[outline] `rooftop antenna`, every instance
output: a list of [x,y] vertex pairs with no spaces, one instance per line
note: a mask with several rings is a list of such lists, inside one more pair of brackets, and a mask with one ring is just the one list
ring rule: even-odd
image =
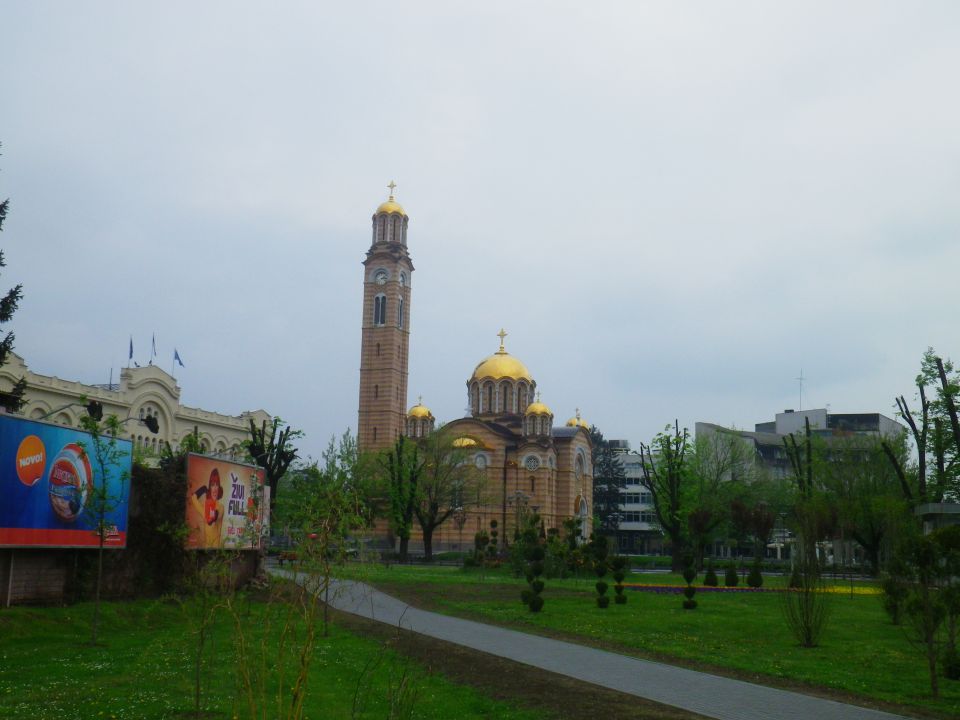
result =
[[799,403],[798,410],[802,412],[802,402],[803,384],[805,379],[803,374],[803,370],[801,369],[799,377],[795,378],[799,383]]

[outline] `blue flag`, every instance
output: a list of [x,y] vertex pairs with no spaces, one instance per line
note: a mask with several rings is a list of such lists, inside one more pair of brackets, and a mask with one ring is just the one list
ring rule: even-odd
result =
[[182,367],[184,367],[182,360],[179,355],[177,349],[175,348],[174,356],[174,360]]

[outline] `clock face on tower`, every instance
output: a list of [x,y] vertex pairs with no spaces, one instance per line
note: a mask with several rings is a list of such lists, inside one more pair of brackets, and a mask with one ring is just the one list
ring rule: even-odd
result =
[[375,280],[376,284],[380,285],[384,285],[386,283],[388,276],[386,270],[378,270],[375,275]]

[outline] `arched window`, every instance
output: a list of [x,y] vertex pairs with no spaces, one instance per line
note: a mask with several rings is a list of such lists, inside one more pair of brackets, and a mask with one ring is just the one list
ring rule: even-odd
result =
[[502,412],[507,413],[512,412],[512,385],[508,382],[503,382],[500,387],[500,394],[501,408]]
[[380,326],[385,325],[386,321],[387,307],[387,298],[383,295],[379,295],[375,297],[374,308],[374,320],[373,318],[374,325]]
[[474,383],[471,387],[471,406],[474,413],[480,413],[479,402],[479,387],[477,383]]
[[525,382],[520,382],[518,386],[518,397],[519,401],[518,412],[524,412],[528,404],[527,395],[527,386]]
[[378,220],[378,231],[377,238],[378,242],[384,241],[385,237],[385,219],[382,215]]
[[398,328],[402,329],[404,325],[403,316],[404,306],[404,302],[402,298],[398,298],[398,303],[397,324]]
[[399,215],[393,218],[393,225],[391,235],[391,241],[396,242],[400,242],[400,228],[401,224]]
[[487,383],[485,387],[485,401],[483,410],[488,413],[493,412],[494,406],[494,387],[492,383]]

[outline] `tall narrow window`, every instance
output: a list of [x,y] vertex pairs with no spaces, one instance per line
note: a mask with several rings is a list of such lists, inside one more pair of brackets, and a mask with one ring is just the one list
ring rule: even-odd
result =
[[374,390],[374,397],[376,400],[379,396],[379,386],[375,383]]
[[382,295],[375,296],[374,311],[374,325],[381,326],[386,324],[387,308],[387,298]]
[[376,442],[377,440],[377,429],[375,426],[373,429],[373,441]]
[[380,355],[380,343],[377,343],[376,346],[376,356],[379,357]]
[[402,298],[398,298],[398,303],[397,324],[398,328],[403,329],[404,324],[403,320],[404,302]]

